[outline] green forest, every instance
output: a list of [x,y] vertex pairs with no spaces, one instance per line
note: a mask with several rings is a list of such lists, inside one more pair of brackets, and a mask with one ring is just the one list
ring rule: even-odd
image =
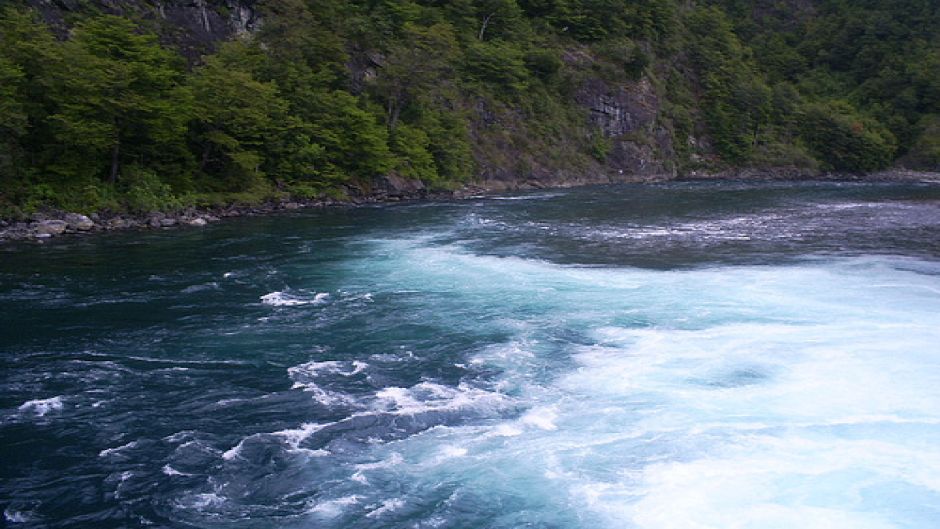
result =
[[[601,170],[612,140],[594,128],[574,95],[588,78],[629,86],[645,78],[658,94],[657,120],[671,135],[672,152],[662,154],[674,174],[732,168],[787,166],[862,174],[895,165],[935,171],[940,167],[940,5],[932,0],[814,0],[681,2],[676,0],[266,0],[254,4],[262,22],[257,29],[213,44],[195,56],[175,45],[174,28],[142,9],[108,13],[104,3],[84,0],[56,27],[27,3],[9,0],[0,12],[0,217],[16,217],[47,206],[74,211],[149,211],[237,202],[249,203],[287,196],[306,198],[344,195],[351,186],[367,190],[375,176],[389,174],[420,180],[431,189],[451,189],[479,179],[484,167],[503,166],[524,174],[535,163],[567,173]],[[227,3],[207,3],[224,14]]]

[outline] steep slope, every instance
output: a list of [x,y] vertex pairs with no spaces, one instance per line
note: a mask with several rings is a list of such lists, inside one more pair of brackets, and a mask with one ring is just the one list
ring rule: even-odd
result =
[[940,113],[940,43],[930,28],[940,24],[938,9],[932,2],[793,0],[785,2],[724,0],[695,5],[669,0],[459,0],[444,2],[428,0],[24,0],[0,13],[0,89],[6,94],[0,131],[0,203],[5,216],[28,213],[45,205],[87,211],[104,209],[142,211],[287,196],[310,197],[366,193],[389,187],[447,189],[470,183],[496,188],[655,178],[747,168],[787,168],[790,175],[826,171],[867,172],[899,162],[926,169],[940,167],[937,133]]

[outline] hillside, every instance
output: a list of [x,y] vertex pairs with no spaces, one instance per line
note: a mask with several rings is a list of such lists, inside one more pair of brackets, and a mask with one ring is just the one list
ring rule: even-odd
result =
[[0,217],[24,216],[46,206],[78,211],[149,211],[287,197],[311,198],[369,194],[374,188],[408,182],[430,189],[451,189],[470,183],[496,188],[671,176],[752,168],[783,168],[795,174],[829,171],[864,173],[892,166],[940,170],[940,5],[930,1],[731,0],[710,2],[598,0],[322,0],[18,0],[6,2],[0,16]]

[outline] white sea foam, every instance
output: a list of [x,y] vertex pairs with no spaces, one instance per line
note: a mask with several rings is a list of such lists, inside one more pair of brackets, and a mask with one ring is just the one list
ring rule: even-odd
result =
[[224,460],[231,461],[241,457],[241,453],[244,448],[246,442],[254,440],[275,438],[284,443],[289,451],[302,452],[310,456],[322,456],[329,455],[328,451],[320,449],[316,450],[305,449],[300,447],[301,443],[310,437],[318,431],[331,424],[306,423],[297,428],[293,429],[289,429],[268,433],[255,434],[247,437],[238,442],[236,445],[222,453],[221,456]]
[[115,447],[104,449],[99,452],[99,457],[108,457],[115,454],[127,449],[133,449],[139,445],[138,441],[132,441],[125,444]]
[[4,510],[4,518],[6,522],[13,523],[27,523],[33,520],[32,518],[24,512],[16,511],[8,508]]
[[317,293],[311,297],[303,296],[280,291],[276,291],[264,295],[259,298],[263,304],[278,307],[285,307],[309,305],[324,304],[329,298],[329,293]]
[[356,398],[342,393],[325,389],[322,385],[322,379],[331,375],[336,375],[344,377],[352,377],[365,371],[370,365],[361,361],[355,360],[353,361],[315,361],[288,368],[288,374],[293,382],[293,389],[301,389],[312,394],[313,398],[318,402],[326,406],[348,405],[356,403]]
[[162,467],[162,471],[164,475],[171,476],[191,476],[192,474],[187,473],[179,471],[174,468],[168,464],[167,464]]
[[52,411],[58,411],[63,409],[64,404],[61,396],[51,397],[52,398],[32,400],[22,403],[18,408],[19,411],[25,414],[30,414],[41,417]]
[[[463,304],[478,303],[481,312],[494,303],[528,321],[492,327],[513,336],[502,346],[492,346],[472,356],[469,365],[503,372],[513,396],[496,395],[528,410],[500,421],[431,429],[395,443],[374,445],[378,459],[391,451],[402,454],[399,464],[351,471],[351,480],[369,491],[388,483],[412,482],[415,490],[452,482],[465,497],[518,499],[525,523],[544,526],[663,529],[904,528],[933,529],[940,514],[940,448],[940,372],[937,368],[940,338],[940,281],[935,265],[871,258],[794,265],[674,271],[575,268],[519,259],[472,256],[456,248],[400,244],[386,273],[394,288],[449,292]],[[495,397],[479,392],[477,402],[457,389],[426,382],[424,387],[390,387],[376,393],[376,409],[403,414],[453,407],[459,397],[468,410]],[[559,346],[551,341],[558,329],[570,330],[579,340]],[[714,229],[743,228],[757,219],[740,218]],[[396,498],[396,487],[387,488],[383,497]]]
[[506,405],[509,399],[504,395],[463,384],[456,387],[429,382],[423,382],[409,388],[395,387],[388,387],[376,392],[377,410],[403,415],[412,415],[430,412],[465,410],[471,409],[478,410],[494,410]]
[[539,407],[529,411],[522,417],[521,421],[523,424],[530,425],[543,430],[553,430],[557,429],[555,422],[557,419],[557,414],[554,408],[548,407]]
[[366,516],[370,518],[375,518],[399,509],[405,505],[405,500],[398,498],[384,500],[381,505],[367,513]]
[[362,497],[356,495],[349,496],[323,501],[319,501],[306,512],[330,518],[338,516],[347,508],[360,502]]

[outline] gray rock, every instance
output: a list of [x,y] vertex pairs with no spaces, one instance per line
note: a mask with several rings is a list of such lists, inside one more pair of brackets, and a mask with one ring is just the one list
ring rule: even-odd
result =
[[161,227],[170,227],[174,226],[178,223],[177,219],[169,217],[168,217],[161,219],[159,222]]
[[405,178],[393,173],[377,177],[374,183],[373,191],[381,193],[385,195],[402,197],[407,196],[414,196],[426,191],[426,187],[420,180]]
[[41,235],[45,234],[48,236],[59,235],[63,233],[69,224],[62,220],[44,220],[38,222],[35,226],[35,231],[37,235]]
[[75,213],[70,213],[66,215],[64,220],[67,222],[67,228],[78,231],[87,231],[93,228],[95,224],[90,218],[84,215]]
[[158,228],[162,226],[161,222],[166,216],[162,213],[157,212],[155,213],[151,213],[147,218],[147,224],[153,228]]
[[199,217],[198,217],[188,221],[188,225],[191,226],[198,227],[202,227],[207,225],[207,223],[206,219]]

